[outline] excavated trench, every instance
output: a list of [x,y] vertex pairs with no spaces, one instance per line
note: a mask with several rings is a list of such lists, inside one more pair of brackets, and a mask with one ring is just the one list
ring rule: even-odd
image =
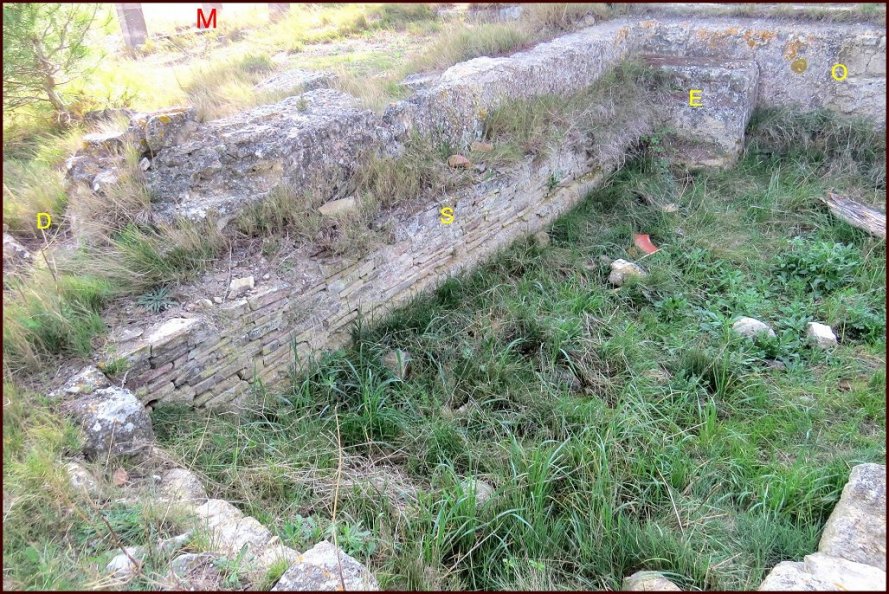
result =
[[[582,30],[507,57],[475,59],[456,65],[426,82],[412,97],[391,105],[381,117],[361,107],[353,97],[325,87],[224,119],[198,124],[190,110],[178,109],[137,116],[125,136],[88,138],[91,147],[73,158],[69,173],[82,192],[101,193],[115,174],[109,145],[136,140],[146,154],[147,180],[152,193],[163,198],[154,207],[157,220],[212,219],[224,228],[250,205],[265,200],[282,181],[304,193],[324,193],[326,211],[352,208],[347,182],[368,152],[397,156],[412,136],[465,150],[482,138],[487,115],[510,101],[576,93],[595,83],[626,59],[641,59],[669,76],[673,89],[656,122],[617,134],[614,150],[591,152],[582,139],[568,139],[546,153],[479,176],[445,195],[429,193],[385,213],[392,225],[391,240],[358,257],[322,255],[307,245],[293,252],[294,268],[259,278],[236,275],[219,288],[219,299],[116,325],[97,362],[127,359],[123,388],[106,388],[123,402],[131,391],[143,405],[178,403],[198,408],[235,409],[248,406],[253,381],[272,387],[283,380],[294,361],[344,344],[357,317],[376,318],[460,271],[470,269],[516,239],[544,229],[620,167],[623,151],[638,141],[643,131],[668,126],[681,150],[680,161],[690,168],[730,166],[743,149],[745,128],[755,107],[793,106],[804,111],[827,107],[843,114],[869,117],[877,127],[885,127],[885,30],[871,25],[808,24],[734,18],[685,20],[663,19],[614,21]],[[294,552],[271,541],[269,531],[220,500],[211,500],[197,508],[216,530],[227,534],[233,552],[245,542],[264,554],[292,557]],[[61,389],[76,395],[107,382],[93,370]],[[453,208],[454,221],[445,225],[440,213],[443,206]],[[117,412],[125,420],[139,415],[122,404]],[[838,78],[836,64],[843,64],[844,75]]]
[[[363,155],[372,152],[397,156],[412,135],[464,149],[482,136],[487,115],[505,102],[573,93],[592,85],[625,59],[641,59],[669,74],[674,90],[655,125],[670,127],[680,147],[679,160],[689,167],[730,165],[743,148],[744,130],[754,108],[792,105],[804,110],[824,107],[867,118],[885,127],[885,32],[873,26],[787,23],[741,19],[703,19],[692,22],[670,19],[610,22],[584,29],[508,57],[475,59],[451,67],[406,100],[391,105],[381,117],[360,107],[352,97],[331,89],[318,89],[229,118],[198,124],[187,109],[135,117],[130,130],[146,150],[148,187],[161,199],[153,207],[158,220],[213,218],[222,226],[284,182],[301,193],[322,193],[327,201],[321,209],[348,209],[354,198],[343,194]],[[236,295],[225,285],[217,288],[227,299],[199,312],[178,311],[116,327],[100,360],[127,358],[127,385],[146,403],[180,402],[197,407],[236,407],[244,402],[256,377],[271,387],[286,373],[295,351],[299,358],[344,344],[350,324],[358,317],[375,318],[458,272],[472,267],[517,238],[543,229],[619,166],[622,151],[639,138],[625,133],[609,155],[599,151],[593,160],[582,141],[563,143],[544,157],[529,158],[515,166],[480,175],[447,196],[428,194],[386,213],[393,229],[391,241],[358,258],[319,256],[309,247],[295,251],[293,273],[243,278],[244,295]],[[75,156],[71,173],[85,191],[101,191],[108,164],[87,154]],[[453,224],[440,223],[440,208],[454,208]],[[848,74],[840,81],[830,73],[841,62]],[[100,147],[122,139],[92,139]]]

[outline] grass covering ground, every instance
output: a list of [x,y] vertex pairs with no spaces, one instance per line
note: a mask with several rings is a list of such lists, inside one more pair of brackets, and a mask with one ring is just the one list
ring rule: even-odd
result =
[[[759,114],[745,159],[734,170],[675,180],[659,157],[657,137],[648,138],[648,151],[554,225],[546,249],[523,240],[474,273],[456,278],[375,325],[356,326],[354,345],[310,365],[284,393],[256,389],[262,405],[242,418],[168,408],[154,412],[155,431],[171,457],[200,475],[212,496],[228,499],[267,525],[286,543],[302,551],[336,531],[338,544],[369,566],[387,588],[618,588],[623,577],[641,568],[662,570],[682,588],[754,589],[772,565],[815,551],[821,529],[855,463],[885,461],[885,245],[830,217],[817,202],[828,186],[862,198],[885,192],[877,159],[848,138],[860,130],[813,116]],[[79,449],[77,431],[37,395],[7,383],[4,388],[4,585],[48,589],[107,586],[103,567],[121,544],[143,544],[188,522],[149,505],[92,507],[77,497],[65,479],[63,460]],[[632,258],[631,232],[648,232],[661,251],[641,261],[651,276],[614,290],[599,256]],[[755,316],[774,325],[778,338],[753,344],[728,330],[735,315]],[[827,353],[804,344],[804,326],[810,319],[832,324],[841,345]],[[394,347],[413,354],[413,373],[403,382],[381,366],[381,355]],[[132,588],[155,587],[169,559],[154,555]],[[469,476],[493,484],[496,495],[477,510]],[[640,196],[679,203],[678,213],[662,213],[644,203]],[[816,123],[831,141],[798,149]],[[339,452],[344,458],[337,518],[332,518]],[[226,585],[242,584],[238,563],[226,564]],[[116,466],[113,460],[93,469],[107,477]],[[129,468],[131,476],[151,476],[152,469]]]
[[[552,245],[544,249],[523,241],[473,274],[447,281],[434,295],[421,298],[375,327],[356,327],[354,346],[318,361],[284,393],[259,393],[264,406],[246,417],[207,416],[173,409],[156,411],[154,421],[163,445],[205,477],[214,494],[233,501],[277,531],[284,541],[302,550],[324,536],[331,522],[339,433],[346,466],[336,525],[341,546],[371,566],[385,588],[619,588],[623,576],[643,568],[665,571],[681,588],[754,589],[775,563],[814,552],[821,530],[854,464],[885,461],[885,244],[833,219],[817,205],[827,186],[868,190],[861,178],[817,175],[817,159],[778,160],[763,155],[768,135],[753,132],[754,149],[733,171],[698,175],[678,193],[655,159],[637,161],[551,228]],[[631,232],[647,232],[662,250],[642,261],[651,276],[618,290],[611,287],[599,256],[631,258]],[[736,315],[751,315],[773,324],[778,338],[754,342],[733,335],[729,326]],[[805,345],[804,329],[810,319],[833,325],[842,344],[828,353]],[[407,350],[414,358],[412,375],[402,382],[381,366],[381,355],[393,347]],[[637,198],[640,183],[651,193],[651,178],[661,181],[656,190],[681,204],[676,214],[658,212]],[[476,476],[495,486],[496,496],[478,510],[463,479]],[[389,477],[383,497],[370,483],[373,477]]]

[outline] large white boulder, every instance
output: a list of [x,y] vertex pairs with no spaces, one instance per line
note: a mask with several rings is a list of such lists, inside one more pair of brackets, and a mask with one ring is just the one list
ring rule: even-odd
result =
[[886,572],[875,567],[820,553],[816,553],[805,557],[803,562],[784,561],[775,566],[760,586],[758,591],[885,591],[886,581]]
[[837,345],[837,339],[831,327],[827,325],[815,322],[808,322],[806,329],[806,334],[809,341],[816,346],[825,348]]
[[271,591],[376,591],[380,588],[373,575],[362,564],[327,541],[323,541],[298,557],[296,561],[282,576]]
[[772,338],[776,336],[775,332],[768,324],[753,318],[742,316],[735,320],[731,328],[736,332],[741,335],[752,339],[759,335],[764,334]]
[[116,387],[107,387],[63,404],[63,409],[78,421],[85,435],[84,453],[88,459],[104,459],[108,454],[123,455],[134,455],[144,451],[155,441],[149,414],[135,395],[127,389]]
[[632,277],[643,277],[648,274],[641,267],[634,263],[622,259],[618,259],[611,262],[611,271],[608,278],[609,282],[618,287],[622,286],[626,279]]
[[848,482],[844,487],[840,500],[835,507],[825,526],[819,546],[819,551],[826,554],[873,566],[886,571],[886,468],[884,464],[859,464],[853,468]]

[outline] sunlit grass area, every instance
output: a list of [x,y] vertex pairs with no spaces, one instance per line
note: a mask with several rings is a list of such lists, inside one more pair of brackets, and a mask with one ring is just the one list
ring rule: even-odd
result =
[[[619,589],[623,577],[639,569],[660,570],[685,589],[755,589],[774,564],[811,553],[853,464],[885,461],[885,244],[832,218],[817,205],[825,186],[843,180],[819,177],[812,159],[775,160],[758,151],[778,147],[755,133],[760,142],[733,171],[699,175],[681,192],[653,157],[635,161],[550,229],[551,246],[520,242],[476,272],[456,278],[384,320],[355,326],[352,346],[309,365],[284,392],[257,389],[258,409],[244,417],[206,416],[189,411],[159,410],[154,419],[164,445],[205,475],[215,492],[273,527],[284,541],[303,549],[329,528],[340,431],[345,464],[338,525],[342,547],[370,566],[384,587],[403,589]],[[650,276],[616,290],[601,258],[633,258],[632,233],[648,232],[661,251],[641,261]],[[840,347],[826,353],[805,343],[805,324],[812,319],[831,324],[842,337]],[[777,338],[753,341],[733,334],[729,327],[737,315],[751,315],[773,324]],[[403,379],[382,365],[383,354],[399,348],[412,356],[412,371]],[[677,201],[680,211],[664,214],[636,197],[642,187],[660,200]],[[480,505],[473,480],[486,481],[495,494]]]
[[[152,217],[152,199],[136,149],[123,149],[114,184],[102,194],[68,195],[64,162],[81,146],[84,133],[124,128],[127,115],[90,125],[83,114],[101,108],[149,109],[193,105],[201,122],[227,117],[298,91],[256,92],[257,82],[290,68],[334,71],[336,86],[377,112],[413,91],[400,83],[411,74],[440,72],[465,59],[509,54],[587,23],[622,15],[620,4],[527,5],[518,20],[500,21],[462,5],[292,4],[288,15],[270,24],[266,4],[223,7],[216,31],[193,32],[195,4],[145,6],[153,39],[137,51],[124,52],[112,5],[106,5],[90,43],[94,71],[64,87],[71,113],[64,119],[36,105],[4,114],[3,217],[7,230],[33,250],[33,266],[4,274],[3,540],[5,589],[108,589],[114,586],[105,565],[126,545],[150,548],[128,590],[157,589],[166,582],[174,553],[153,546],[160,539],[195,530],[181,553],[214,550],[191,516],[115,485],[114,471],[125,470],[141,488],[172,462],[195,472],[211,497],[225,499],[269,528],[281,542],[301,552],[328,538],[369,568],[385,589],[488,590],[615,590],[635,570],[658,570],[684,590],[755,589],[773,565],[812,553],[854,464],[885,461],[886,244],[830,215],[820,200],[830,190],[870,204],[885,205],[885,138],[866,121],[818,111],[759,110],[748,125],[746,151],[733,169],[690,173],[671,163],[671,131],[657,126],[667,82],[650,69],[628,60],[576,93],[507,100],[484,116],[486,175],[530,162],[563,142],[584,140],[591,163],[616,157],[624,166],[546,229],[546,241],[526,238],[379,319],[358,319],[346,347],[294,363],[285,385],[265,386],[254,377],[251,408],[241,416],[162,405],[150,411],[159,446],[144,459],[84,462],[102,490],[98,497],[73,488],[66,465],[83,450],[82,435],[47,394],[46,385],[68,376],[107,344],[108,320],[142,310],[158,314],[177,288],[227,269],[231,279],[231,254],[298,253],[310,243],[323,255],[360,255],[387,238],[385,210],[451,192],[481,177],[447,166],[453,147],[416,135],[398,144],[399,153],[361,155],[348,182],[359,209],[332,221],[317,210],[330,195],[279,185],[221,229],[215,221],[162,223]],[[238,558],[218,560],[225,589],[268,589],[286,568],[280,564],[260,580],[248,576]],[[749,340],[731,331],[737,316],[752,316],[773,326],[777,336]],[[608,279],[612,259],[637,261],[649,274],[616,287]],[[814,347],[804,336],[809,321],[831,325],[840,343],[827,350]],[[646,257],[632,244],[635,233],[647,233],[660,250]],[[875,6],[861,5],[839,21],[884,16]],[[409,372],[396,372],[386,361],[396,351],[410,356]],[[51,212],[55,225],[45,235],[35,228],[36,212]],[[102,367],[119,382],[127,364],[123,357]],[[835,18],[814,6],[806,18]]]

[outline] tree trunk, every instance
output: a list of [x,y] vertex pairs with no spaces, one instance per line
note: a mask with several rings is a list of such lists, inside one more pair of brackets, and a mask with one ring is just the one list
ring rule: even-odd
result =
[[46,58],[41,45],[39,41],[35,39],[32,42],[34,49],[43,78],[43,89],[46,94],[48,100],[56,111],[58,115],[67,118],[69,115],[67,107],[64,101],[58,93],[55,77],[57,67]]

